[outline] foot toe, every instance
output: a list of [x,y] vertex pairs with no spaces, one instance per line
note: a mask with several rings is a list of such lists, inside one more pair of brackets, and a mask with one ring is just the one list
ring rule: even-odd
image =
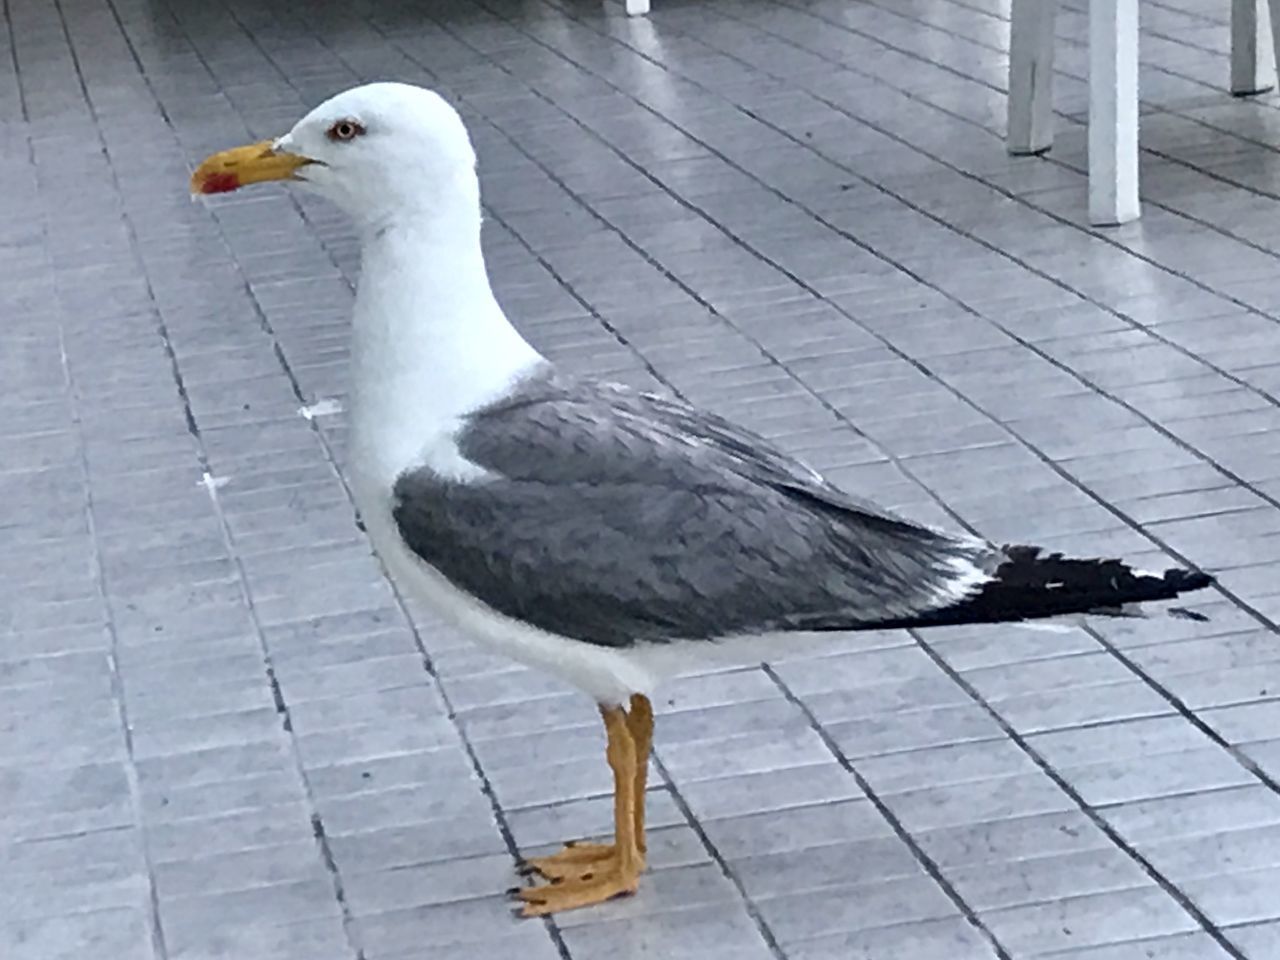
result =
[[560,884],[521,888],[515,896],[524,903],[521,914],[526,917],[542,916],[566,910],[595,905],[616,897],[635,893],[638,886],[638,876],[632,872],[625,873],[615,869],[589,880],[566,881]]
[[582,877],[593,872],[597,866],[616,857],[616,851],[612,845],[578,842],[567,845],[560,851],[550,856],[533,858],[522,861],[518,868],[525,876],[536,874],[553,881]]

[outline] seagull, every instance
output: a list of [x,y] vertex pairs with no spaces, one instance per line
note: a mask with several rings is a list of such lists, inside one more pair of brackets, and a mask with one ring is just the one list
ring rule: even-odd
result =
[[523,864],[546,881],[514,890],[527,917],[587,906],[636,891],[645,863],[644,799],[654,721],[650,695],[663,679],[713,663],[758,664],[835,632],[1037,620],[1072,615],[1135,615],[1138,603],[1166,601],[1210,585],[1213,577],[1194,569],[1145,573],[1114,559],[1075,559],[1029,546],[1000,546],[912,522],[844,491],[752,431],[676,399],[574,376],[553,366],[512,326],[492,292],[481,243],[481,208],[476,155],[460,114],[435,92],[402,83],[372,83],[338,94],[311,111],[282,137],[210,155],[191,176],[192,194],[217,194],[265,181],[291,181],[332,201],[354,220],[361,241],[362,265],[352,324],[349,472],[357,509],[377,554],[396,581],[482,645],[561,678],[596,700],[603,720],[614,787],[614,840],[609,844],[569,843],[558,853]]

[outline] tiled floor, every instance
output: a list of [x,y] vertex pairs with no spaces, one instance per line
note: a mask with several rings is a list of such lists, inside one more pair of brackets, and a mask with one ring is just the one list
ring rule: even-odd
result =
[[[1106,233],[1084,227],[1084,12],[1069,1],[1060,18],[1059,144],[1047,159],[1007,159],[1001,146],[1009,7],[1004,0],[659,0],[647,21],[587,0],[480,0],[470,3],[249,0],[5,0],[0,48],[0,858],[0,953],[6,960],[599,958],[1196,960],[1280,957],[1280,189],[1280,100],[1227,97],[1227,3],[1144,1],[1144,220]],[[1056,633],[996,628],[865,636],[834,644],[828,656],[672,683],[662,701],[652,808],[652,875],[637,898],[543,923],[509,916],[513,855],[608,826],[607,777],[593,705],[548,680],[481,655],[388,587],[356,526],[342,478],[345,328],[358,256],[348,224],[312,199],[266,188],[204,207],[187,201],[186,172],[206,151],[281,132],[320,98],[363,79],[388,77],[437,85],[464,109],[482,158],[492,267],[504,304],[534,341],[570,369],[665,386],[763,430],[849,486],[920,518],[1072,550],[1185,561],[1220,573],[1222,590],[1196,599],[1210,624],[1165,619]]]

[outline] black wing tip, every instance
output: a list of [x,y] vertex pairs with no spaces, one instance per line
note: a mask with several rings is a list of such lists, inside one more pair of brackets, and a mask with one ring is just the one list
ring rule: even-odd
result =
[[[1131,606],[1174,600],[1178,597],[1216,584],[1214,576],[1192,568],[1170,568],[1157,573],[1138,570],[1118,558],[1075,558],[1027,544],[1004,545],[1005,559],[979,593],[952,605],[915,619],[922,625],[951,623],[1024,621],[1076,614],[1107,616],[1132,616]],[[1168,611],[1173,616],[1201,622],[1209,617],[1180,606]]]
[[1174,591],[1175,595],[1200,590],[1216,584],[1216,579],[1211,575],[1201,571],[1181,568],[1172,568],[1165,571],[1163,575],[1163,580],[1170,590]]

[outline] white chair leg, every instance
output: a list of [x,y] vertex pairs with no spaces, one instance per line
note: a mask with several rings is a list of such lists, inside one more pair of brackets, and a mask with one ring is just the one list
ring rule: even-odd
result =
[[1037,154],[1052,146],[1053,136],[1052,96],[1053,90],[1054,30],[1057,0],[1012,0],[1007,131],[1007,149],[1012,154]]
[[630,16],[641,16],[650,13],[650,0],[625,0],[625,5],[626,13]]
[[1273,61],[1280,67],[1280,0],[1269,0],[1268,8],[1271,37],[1272,41],[1270,54]]
[[1088,134],[1089,180],[1089,215],[1095,225],[1113,225],[1127,222],[1139,217],[1138,159],[1138,0],[1091,0],[1089,7],[1090,102]]
[[1231,17],[1231,63],[1230,88],[1233,95],[1242,96],[1264,92],[1276,85],[1276,60],[1271,31],[1271,19],[1266,0],[1232,0]]

